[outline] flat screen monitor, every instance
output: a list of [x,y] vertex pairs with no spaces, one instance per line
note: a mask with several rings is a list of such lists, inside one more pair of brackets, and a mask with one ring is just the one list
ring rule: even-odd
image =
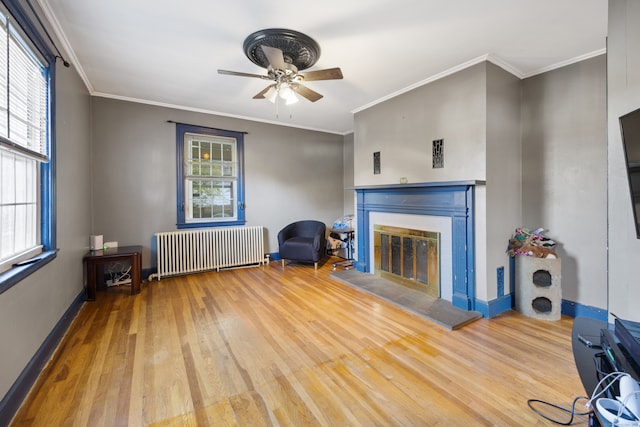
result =
[[620,117],[620,123],[628,178],[631,198],[631,203],[634,217],[636,237],[640,239],[640,138],[640,108]]

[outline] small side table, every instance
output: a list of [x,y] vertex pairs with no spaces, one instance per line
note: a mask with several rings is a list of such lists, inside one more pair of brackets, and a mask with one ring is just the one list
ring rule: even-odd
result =
[[[335,271],[337,267],[348,269],[353,267],[353,245],[355,232],[353,228],[337,229],[333,228],[329,230],[331,234],[342,234],[346,235],[346,239],[339,239],[346,244],[346,258],[342,261],[332,263],[333,270]],[[340,248],[332,251],[338,251],[343,248]]]
[[125,246],[103,250],[89,251],[83,258],[83,263],[86,270],[87,284],[87,292],[86,301],[94,301],[96,297],[96,289],[98,281],[98,273],[100,273],[100,283],[104,286],[103,264],[116,261],[129,261],[131,265],[131,296],[140,293],[141,275],[141,270],[142,246]]

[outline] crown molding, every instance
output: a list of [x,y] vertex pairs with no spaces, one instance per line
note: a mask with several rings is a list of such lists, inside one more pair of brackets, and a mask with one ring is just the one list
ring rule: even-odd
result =
[[606,49],[601,49],[558,63],[543,68],[529,73],[525,73],[508,62],[493,54],[485,54],[448,69],[409,86],[366,104],[351,111],[352,114],[360,112],[376,105],[405,93],[453,74],[483,62],[489,62],[503,69],[521,80],[530,77],[560,68],[598,56],[606,53]]

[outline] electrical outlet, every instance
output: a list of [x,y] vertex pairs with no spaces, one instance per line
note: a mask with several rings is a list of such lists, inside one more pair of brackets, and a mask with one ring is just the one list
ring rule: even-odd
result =
[[116,248],[118,247],[118,243],[117,241],[113,241],[111,242],[105,242],[104,245],[105,246],[108,248]]

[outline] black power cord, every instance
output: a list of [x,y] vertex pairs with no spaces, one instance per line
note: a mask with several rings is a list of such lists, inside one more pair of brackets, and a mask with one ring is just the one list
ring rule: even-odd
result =
[[[576,412],[576,405],[579,400],[584,399],[590,399],[585,396],[577,396],[573,401],[570,409],[568,409],[552,403],[537,399],[529,399],[527,402],[529,407],[537,414],[543,418],[554,423],[567,426],[572,424],[575,416],[584,416],[588,415],[593,411],[591,410],[584,412]],[[556,409],[562,412],[571,414],[570,419],[565,422],[554,419],[544,414],[540,411],[534,407],[534,404],[539,404]]]

